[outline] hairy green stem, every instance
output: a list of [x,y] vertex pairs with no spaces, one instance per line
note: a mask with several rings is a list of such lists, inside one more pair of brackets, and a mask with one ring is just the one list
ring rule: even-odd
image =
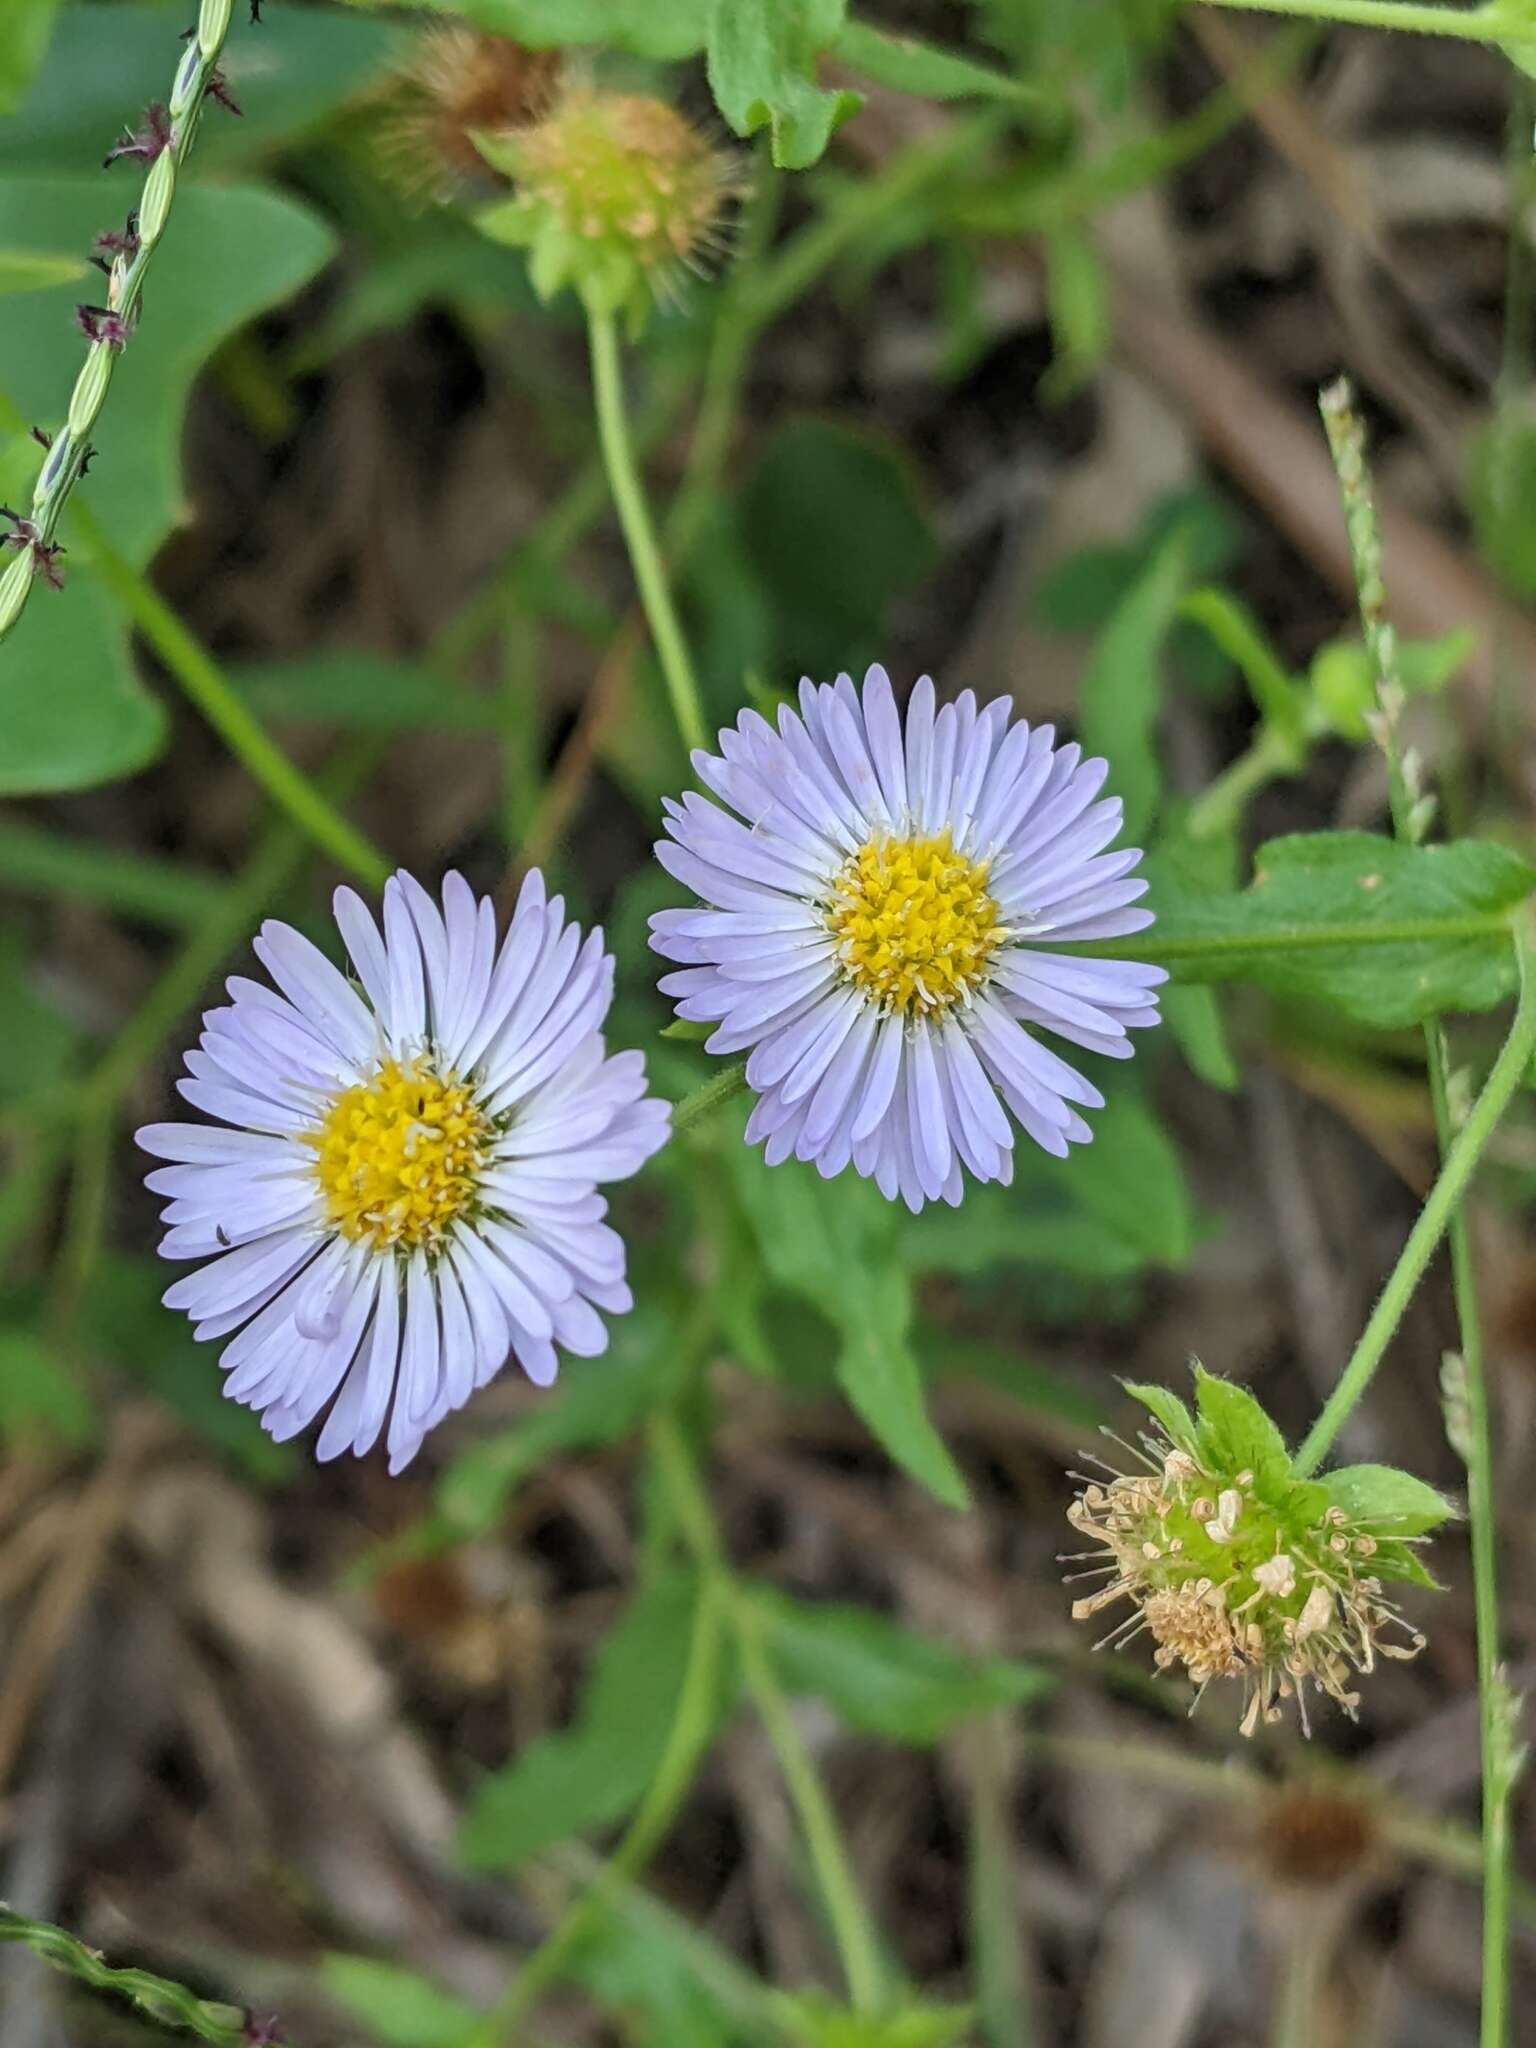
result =
[[518,2048],[526,2022],[544,1991],[560,1977],[575,1950],[616,1894],[635,1881],[668,1832],[689,1791],[712,1736],[722,1634],[722,1604],[718,1582],[706,1576],[701,1585],[676,1712],[658,1768],[617,1849],[526,1962],[497,2006],[475,2033],[466,2048]]
[[37,573],[54,541],[63,510],[90,454],[90,434],[102,409],[118,355],[130,341],[150,263],[168,222],[177,182],[193,141],[205,99],[231,25],[234,0],[202,0],[197,22],[183,50],[163,114],[169,125],[168,139],[152,158],[141,195],[119,249],[114,252],[107,284],[107,313],[119,324],[110,337],[92,339],[71,397],[66,422],[56,431],[36,483],[29,516],[31,532],[0,580],[0,642],[18,621]]
[[612,314],[587,308],[595,404],[603,460],[640,595],[680,735],[689,753],[706,745],[706,728],[696,678],[673,600],[631,444],[625,407],[618,336]]
[[1204,0],[1209,4],[1240,10],[1357,26],[1431,34],[1485,42],[1519,34],[1523,26],[1499,0],[1468,10],[1440,4],[1419,4],[1419,0]]
[[744,1681],[773,1748],[802,1831],[840,1957],[851,2001],[861,2012],[879,2009],[885,1979],[878,1942],[851,1868],[832,1805],[762,1643],[757,1611],[727,1564],[712,1511],[681,1429],[673,1417],[663,1416],[652,1425],[652,1448],[685,1540],[706,1578],[719,1587],[741,1660]]
[[257,782],[320,849],[370,889],[380,888],[390,872],[389,863],[338,811],[265,732],[204,647],[135,567],[114,547],[86,507],[78,505],[73,518],[87,540],[96,572],[185,694]]
[[1421,1278],[1467,1188],[1480,1157],[1513,1096],[1525,1079],[1536,1044],[1536,935],[1529,905],[1515,918],[1513,933],[1519,980],[1519,996],[1512,1027],[1484,1087],[1446,1157],[1440,1173],[1343,1373],[1296,1456],[1296,1471],[1304,1476],[1315,1471],[1369,1384]]
[[706,1119],[723,1103],[744,1091],[747,1085],[745,1062],[736,1062],[711,1077],[686,1097],[674,1109],[672,1119],[673,1136],[679,1136]]

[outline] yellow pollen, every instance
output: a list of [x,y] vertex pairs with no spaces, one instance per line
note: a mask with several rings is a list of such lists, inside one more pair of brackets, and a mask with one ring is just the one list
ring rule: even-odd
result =
[[827,920],[850,980],[887,1009],[904,1015],[943,1009],[969,996],[981,983],[1002,935],[997,904],[987,892],[987,866],[954,849],[948,832],[923,839],[873,839],[848,860],[834,881]]
[[347,1089],[335,1099],[318,1134],[310,1140],[317,1154],[316,1171],[333,1226],[352,1241],[369,1242],[376,1251],[392,1247],[438,1249],[449,1227],[474,1201],[490,1128],[467,1086],[439,1076],[423,1060],[384,1062],[370,1079]]

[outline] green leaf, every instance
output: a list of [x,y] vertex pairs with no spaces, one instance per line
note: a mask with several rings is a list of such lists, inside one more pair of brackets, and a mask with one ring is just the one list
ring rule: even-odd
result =
[[[11,115],[23,99],[44,59],[58,10],[59,0],[8,0],[5,32],[0,37],[0,116]],[[0,257],[0,276],[3,276],[4,260]]]
[[1424,1535],[1458,1512],[1454,1503],[1425,1482],[1396,1468],[1377,1465],[1356,1465],[1321,1474],[1319,1482],[1327,1492],[1331,1504],[1340,1508],[1351,1520],[1365,1524],[1369,1533],[1380,1539],[1407,1539]]
[[360,2018],[382,2048],[464,2048],[482,2022],[483,2015],[464,2001],[437,1987],[415,1970],[363,1956],[335,1953],[325,1956],[319,1975],[325,1993]]
[[0,1442],[40,1440],[74,1446],[89,1441],[96,1429],[96,1410],[80,1381],[53,1356],[38,1336],[24,1328],[0,1328]]
[[[178,24],[159,5],[95,4],[89,1],[62,9],[44,62],[23,104],[0,128],[0,168],[39,173],[54,171],[90,175],[96,215],[93,233],[127,211],[139,192],[132,167],[117,166],[105,178],[97,168],[108,145],[151,100],[166,101],[178,59]],[[235,120],[211,105],[200,125],[190,166],[193,178],[209,165],[223,169],[269,157],[277,145],[310,132],[365,88],[407,44],[398,25],[327,10],[286,7],[279,36],[246,27],[244,6],[237,0],[236,23],[221,65],[243,117]],[[156,292],[164,248],[157,252],[148,292]],[[17,0],[2,0],[7,29]],[[180,212],[185,186],[177,194],[173,220]],[[90,238],[66,246],[89,250]]]
[[4,1018],[4,1058],[0,1062],[0,1103],[23,1103],[66,1078],[85,1035],[79,1024],[47,996],[44,978],[34,972],[27,945],[19,931],[0,926],[0,1017]]
[[1226,1092],[1236,1092],[1241,1085],[1241,1071],[1232,1051],[1218,999],[1212,987],[1170,984],[1163,988],[1161,1006],[1164,1023],[1194,1073],[1208,1085]]
[[1045,238],[1047,302],[1055,355],[1042,386],[1043,395],[1053,404],[1062,402],[1087,383],[1106,356],[1112,336],[1112,317],[1107,272],[1090,238],[1073,226],[1054,228]]
[[737,514],[742,548],[762,588],[774,636],[767,653],[770,674],[829,678],[844,668],[855,672],[880,653],[891,608],[923,585],[936,565],[939,551],[917,478],[907,458],[889,439],[838,424],[805,418],[790,421],[770,435],[742,489]]
[[6,887],[51,897],[103,905],[128,916],[171,927],[197,927],[227,904],[228,885],[215,876],[184,864],[115,845],[94,845],[16,819],[0,822],[0,880]]
[[1252,613],[1233,596],[1212,586],[1193,591],[1183,598],[1179,608],[1181,616],[1201,626],[1244,677],[1252,702],[1271,732],[1289,745],[1299,766],[1305,754],[1305,695],[1273,652]]
[[824,1993],[814,1991],[794,1994],[780,1993],[774,2001],[782,2023],[796,2048],[955,2048],[975,2026],[975,2011],[968,2007],[911,2004],[880,2012],[859,2011],[838,2005]]
[[1173,1446],[1191,1457],[1197,1455],[1198,1432],[1194,1418],[1182,1399],[1166,1388],[1151,1383],[1135,1383],[1127,1381],[1122,1383],[1127,1394],[1147,1408],[1161,1426]]
[[584,1362],[519,1422],[476,1443],[449,1464],[437,1483],[436,1508],[453,1539],[462,1540],[489,1532],[500,1522],[517,1487],[554,1455],[621,1441],[654,1409],[671,1397],[683,1368],[673,1318],[661,1302],[653,1299],[613,1323],[609,1350],[599,1359]]
[[[461,1835],[461,1852],[473,1867],[510,1871],[555,1842],[620,1819],[641,1796],[653,1776],[675,1720],[701,1588],[692,1574],[676,1570],[643,1589],[603,1640],[572,1727],[535,1740],[509,1764],[488,1776],[475,1793]],[[719,1687],[715,1716],[722,1721],[734,1697],[735,1673]]]
[[836,1373],[847,1397],[892,1457],[948,1506],[963,1508],[969,1500],[962,1477],[926,1414],[920,1369],[909,1342],[913,1310],[910,1272],[901,1254],[900,1212],[869,1183],[845,1174],[834,1188],[807,1165],[792,1161],[768,1168],[755,1149],[734,1142],[726,1147],[741,1199],[753,1223],[767,1272],[780,1286],[812,1303],[837,1327],[841,1341]]
[[1256,1398],[1246,1388],[1208,1372],[1197,1362],[1195,1368],[1196,1405],[1200,1420],[1198,1461],[1212,1472],[1228,1475],[1252,1469],[1259,1491],[1289,1477],[1291,1461],[1283,1437]]
[[1080,692],[1079,736],[1086,754],[1101,754],[1111,762],[1108,790],[1124,799],[1126,839],[1143,841],[1157,808],[1162,775],[1154,737],[1162,700],[1161,648],[1175,620],[1189,573],[1188,547],[1182,527],[1175,527],[1116,607],[1094,649]]
[[1536,871],[1504,847],[1471,838],[1440,846],[1410,847],[1361,831],[1290,836],[1260,847],[1250,887],[1236,895],[1196,891],[1156,857],[1149,861],[1158,923],[1137,943],[1142,957],[1170,964],[1182,981],[1247,980],[1278,993],[1329,1003],[1362,1024],[1384,1029],[1407,1027],[1442,1013],[1488,1009],[1509,995],[1515,980],[1510,915],[1536,885]]
[[1007,1658],[971,1658],[868,1609],[841,1605],[808,1605],[761,1584],[750,1589],[751,1600],[764,1625],[764,1645],[788,1690],[823,1698],[848,1725],[889,1740],[919,1745],[933,1744],[958,1719],[989,1708],[1021,1705],[1043,1696],[1052,1687],[1049,1673]]
[[815,82],[817,59],[837,41],[844,28],[845,0],[713,0],[708,28],[708,75],[718,107],[733,131],[745,138],[769,126],[773,163],[779,169],[803,169],[820,160],[836,127],[858,109],[861,99],[853,92],[821,89]]
[[839,60],[891,90],[944,100],[978,97],[1027,104],[1039,104],[1046,96],[1038,85],[909,35],[893,34],[862,22],[846,22],[834,46]]
[[[109,539],[138,566],[148,562],[185,509],[180,460],[181,423],[191,385],[208,356],[247,320],[285,299],[318,271],[333,247],[330,231],[305,209],[264,189],[192,186],[179,190],[172,220],[156,256],[139,329],[118,362],[97,433],[101,456],[84,490]],[[131,771],[153,757],[164,736],[164,713],[136,681],[126,627],[91,576],[86,551],[77,545],[66,561],[66,588],[36,590],[0,662],[0,795],[82,788]],[[11,301],[0,327],[0,392],[28,419],[52,427],[65,409],[78,356],[71,334],[73,291],[58,286]],[[99,179],[0,178],[0,244],[26,249],[88,248],[102,221]]]
[[229,679],[264,720],[322,722],[362,731],[497,731],[505,718],[497,701],[449,683],[420,667],[356,649],[237,668],[229,673]]
[[65,285],[76,285],[89,274],[86,262],[74,256],[0,248],[0,297]]
[[695,55],[705,46],[710,0],[428,0],[438,11],[464,16],[486,30],[509,37],[532,48],[598,46],[658,60],[681,60]]

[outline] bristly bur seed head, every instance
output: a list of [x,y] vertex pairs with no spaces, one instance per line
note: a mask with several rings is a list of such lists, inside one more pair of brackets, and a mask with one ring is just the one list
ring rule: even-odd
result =
[[482,155],[515,183],[513,197],[481,212],[479,224],[492,238],[528,248],[533,287],[545,300],[571,284],[594,311],[626,314],[633,331],[641,326],[653,302],[675,297],[684,271],[701,274],[725,247],[724,217],[746,184],[740,164],[665,102],[645,96],[600,91],[585,82],[569,84],[542,119],[518,134],[477,136]]
[[1384,1588],[1394,1580],[1434,1585],[1415,1556],[1416,1546],[1453,1508],[1440,1494],[1409,1475],[1386,1467],[1352,1466],[1316,1479],[1299,1477],[1278,1431],[1250,1393],[1196,1366],[1196,1414],[1162,1387],[1127,1387],[1153,1413],[1159,1427],[1141,1438],[1141,1469],[1086,1482],[1068,1510],[1069,1521],[1098,1548],[1075,1554],[1103,1584],[1073,1604],[1074,1619],[1087,1619],[1124,1601],[1132,1610],[1103,1642],[1122,1644],[1146,1630],[1159,1671],[1182,1666],[1201,1693],[1214,1679],[1236,1679],[1244,1685],[1243,1734],[1281,1717],[1284,1703],[1294,1698],[1306,1731],[1308,1686],[1353,1716],[1360,1700],[1355,1680],[1372,1672],[1379,1657],[1412,1657],[1423,1647],[1424,1637],[1403,1622]]
[[504,136],[527,127],[547,112],[560,80],[564,59],[558,50],[531,50],[512,40],[456,23],[432,25],[421,33],[396,77],[389,113],[380,134],[380,148],[396,181],[411,198],[429,197],[445,203],[478,186],[483,196],[505,182],[476,145],[477,134]]

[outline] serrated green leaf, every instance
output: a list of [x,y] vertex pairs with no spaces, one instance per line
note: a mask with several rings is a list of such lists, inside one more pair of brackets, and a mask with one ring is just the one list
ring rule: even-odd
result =
[[768,126],[774,165],[781,169],[804,169],[820,160],[836,127],[860,107],[860,96],[850,91],[822,89],[815,81],[819,58],[834,45],[844,28],[845,0],[713,0],[708,27],[708,75],[718,108],[734,132],[745,138]]
[[964,1481],[926,1413],[921,1373],[909,1342],[913,1311],[911,1275],[899,1249],[899,1212],[868,1183],[847,1174],[832,1188],[810,1166],[792,1161],[768,1168],[756,1150],[733,1142],[726,1147],[740,1198],[754,1226],[766,1270],[779,1285],[813,1304],[838,1328],[840,1343],[837,1373],[845,1394],[891,1456],[949,1507],[965,1507],[968,1497]]
[[763,1623],[763,1644],[788,1690],[823,1698],[848,1725],[893,1741],[924,1745],[934,1742],[957,1720],[986,1708],[1021,1705],[1051,1690],[1051,1675],[1023,1662],[1002,1658],[974,1659],[868,1609],[842,1605],[808,1605],[763,1585],[750,1587],[750,1598]]
[[[535,1740],[505,1767],[488,1775],[476,1791],[461,1833],[461,1853],[476,1868],[510,1871],[553,1843],[619,1819],[633,1806],[651,1780],[673,1726],[699,1599],[704,1596],[694,1575],[675,1570],[643,1589],[603,1640],[572,1727]],[[722,1720],[734,1696],[735,1672],[719,1686],[715,1715]]]
[[1209,1470],[1231,1476],[1245,1469],[1253,1470],[1259,1491],[1290,1474],[1290,1458],[1282,1435],[1250,1390],[1210,1373],[1197,1363],[1194,1373],[1196,1406],[1200,1421],[1200,1462]]
[[382,2048],[462,2048],[474,2035],[484,2016],[464,2001],[438,1987],[414,1970],[363,1956],[335,1953],[325,1956],[320,1969],[321,1984],[327,1995],[358,2016]]
[[1363,831],[1300,835],[1269,841],[1255,855],[1253,882],[1236,895],[1198,891],[1156,856],[1150,862],[1157,923],[1138,943],[1141,956],[1171,965],[1180,979],[1195,981],[1249,980],[1278,993],[1329,1003],[1362,1024],[1385,1029],[1405,1027],[1443,1013],[1491,1008],[1512,992],[1515,974],[1509,919],[1536,884],[1536,870],[1504,847],[1470,838],[1439,846],[1406,846]]
[[1338,1468],[1319,1477],[1331,1503],[1339,1508],[1352,1520],[1364,1524],[1368,1532],[1380,1539],[1405,1539],[1424,1535],[1458,1512],[1454,1503],[1425,1482],[1397,1468],[1369,1464]]
[[1166,1388],[1151,1383],[1136,1383],[1122,1382],[1126,1393],[1149,1410],[1161,1426],[1173,1446],[1191,1456],[1196,1455],[1198,1432],[1194,1418],[1183,1400]]

